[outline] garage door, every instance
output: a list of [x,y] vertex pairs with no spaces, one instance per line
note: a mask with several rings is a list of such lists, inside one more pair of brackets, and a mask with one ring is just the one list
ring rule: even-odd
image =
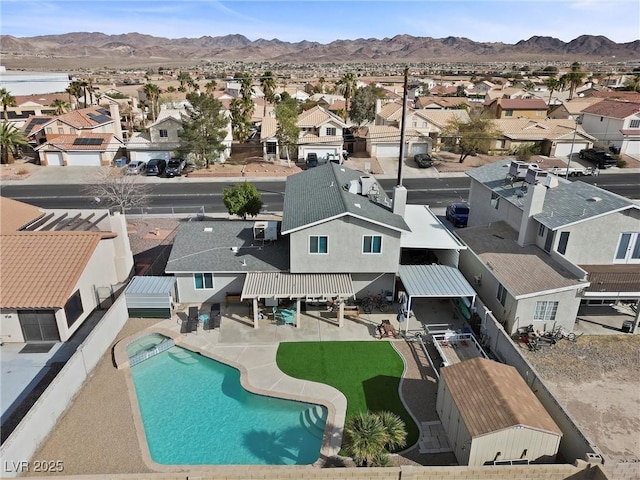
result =
[[408,156],[412,157],[417,154],[422,154],[427,153],[429,152],[428,145],[429,144],[423,143],[415,143],[411,145],[411,149]]
[[142,161],[146,163],[152,158],[156,158],[163,159],[168,161],[171,156],[171,152],[165,151],[129,151],[130,155],[130,159],[133,161]]
[[399,145],[394,145],[392,144],[388,145],[380,144],[382,145],[377,145],[376,150],[376,157],[382,158],[389,157],[397,158],[399,155]]
[[101,166],[100,156],[100,152],[67,152],[67,166]]
[[321,148],[314,147],[310,148],[303,148],[303,157],[305,160],[308,153],[316,153],[319,159],[325,159],[330,154],[332,155],[338,153],[337,148]]
[[[568,157],[571,150],[571,143],[558,143],[556,146],[555,157]],[[576,154],[581,150],[589,147],[588,143],[576,142],[573,147],[573,153]]]
[[63,156],[62,152],[46,152],[45,154],[48,166],[62,166],[63,164]]

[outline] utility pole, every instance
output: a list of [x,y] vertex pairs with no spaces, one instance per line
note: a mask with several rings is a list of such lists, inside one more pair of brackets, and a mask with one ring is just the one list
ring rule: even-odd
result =
[[409,68],[405,66],[404,73],[404,85],[403,92],[402,115],[401,123],[400,140],[400,146],[399,161],[397,182],[397,186],[402,186],[402,170],[403,162],[405,155],[405,140],[406,118],[406,114],[408,94],[408,74]]

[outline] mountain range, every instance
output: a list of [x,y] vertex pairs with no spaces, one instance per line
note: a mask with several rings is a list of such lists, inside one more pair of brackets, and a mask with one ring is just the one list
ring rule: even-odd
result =
[[127,63],[134,59],[144,62],[173,60],[208,61],[264,61],[294,63],[365,62],[421,62],[444,61],[479,62],[525,60],[571,60],[618,61],[640,58],[640,40],[626,43],[616,43],[604,36],[582,35],[569,42],[546,36],[535,36],[515,44],[478,42],[462,37],[431,38],[402,35],[380,39],[373,38],[349,40],[338,40],[325,44],[307,41],[291,43],[275,39],[270,40],[260,39],[253,41],[240,34],[210,37],[170,39],[137,33],[110,35],[100,33],[79,32],[65,34],[28,37],[0,36],[0,49],[5,59],[12,56],[104,59],[104,65],[128,59]]

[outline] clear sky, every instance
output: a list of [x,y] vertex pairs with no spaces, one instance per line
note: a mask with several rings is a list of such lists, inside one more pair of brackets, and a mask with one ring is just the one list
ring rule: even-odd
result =
[[296,0],[267,1],[163,0],[74,0],[70,1],[2,0],[0,15],[0,33],[21,37],[74,32],[98,32],[116,34],[135,32],[171,38],[242,34],[251,40],[276,38],[292,42],[306,40],[328,43],[336,39],[381,38],[402,34],[440,38],[451,36],[466,37],[474,41],[515,43],[534,35],[551,36],[567,42],[582,34],[603,35],[617,42],[629,42],[640,38],[640,2],[636,0],[517,0],[483,1],[472,0],[356,1],[318,1]]

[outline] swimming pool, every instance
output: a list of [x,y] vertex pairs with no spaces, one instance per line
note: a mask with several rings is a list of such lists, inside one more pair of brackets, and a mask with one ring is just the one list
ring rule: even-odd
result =
[[142,352],[150,349],[154,347],[167,339],[167,337],[158,333],[151,333],[137,338],[125,346],[127,354],[130,358]]
[[174,347],[132,367],[131,371],[150,454],[155,463],[170,465],[297,465],[312,464],[318,459],[327,417],[327,408],[313,404],[257,395],[247,391],[240,385],[240,372],[234,368],[180,347]]

